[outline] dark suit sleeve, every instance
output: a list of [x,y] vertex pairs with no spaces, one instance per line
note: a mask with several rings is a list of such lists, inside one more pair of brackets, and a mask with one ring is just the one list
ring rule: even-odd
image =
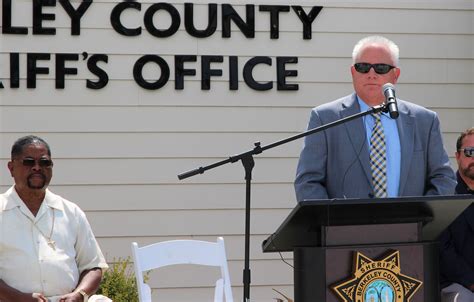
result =
[[444,148],[440,128],[440,123],[437,115],[435,112],[434,114],[429,135],[428,147],[426,151],[427,157],[427,175],[425,188],[425,195],[453,195],[456,183],[454,172],[450,166],[449,158]]
[[440,271],[443,278],[447,279],[450,283],[455,282],[460,284],[467,288],[474,284],[474,267],[472,266],[474,263],[474,233],[468,219],[474,219],[474,206],[471,205],[468,209],[453,222],[442,234],[440,238]]
[[[306,199],[327,199],[328,195],[326,187],[327,143],[324,132],[320,132],[305,137],[303,148],[301,152],[297,168],[295,183],[295,189],[297,201],[302,201]],[[312,110],[310,120],[308,124],[308,130],[321,126],[322,123],[316,110]]]

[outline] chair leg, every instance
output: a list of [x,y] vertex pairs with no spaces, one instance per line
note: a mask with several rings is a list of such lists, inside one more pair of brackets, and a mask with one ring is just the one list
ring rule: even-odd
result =
[[224,282],[222,278],[218,280],[217,280],[215,288],[214,301],[215,302],[223,302],[224,291],[223,282]]

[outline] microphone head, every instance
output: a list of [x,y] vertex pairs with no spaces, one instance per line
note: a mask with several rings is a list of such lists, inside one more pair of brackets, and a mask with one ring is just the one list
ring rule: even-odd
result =
[[397,101],[395,95],[395,89],[393,84],[391,83],[387,83],[382,86],[383,95],[384,93],[386,99],[385,102],[385,106],[388,107],[388,110],[391,118],[394,119],[398,118],[399,115],[397,105]]
[[393,84],[391,83],[387,83],[383,85],[382,90],[383,93],[389,89],[395,90],[395,88]]

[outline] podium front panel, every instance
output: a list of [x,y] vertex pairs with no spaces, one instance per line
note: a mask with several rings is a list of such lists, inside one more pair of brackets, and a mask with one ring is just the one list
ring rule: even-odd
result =
[[349,226],[323,226],[323,239],[322,246],[360,245],[365,244],[377,244],[398,243],[402,242],[407,243],[413,243],[421,241],[419,237],[421,226],[419,223],[400,223],[398,224],[356,225]]
[[432,241],[427,243],[373,245],[338,247],[308,247],[294,248],[294,258],[295,302],[340,302],[341,300],[331,288],[332,286],[354,277],[355,267],[354,261],[355,253],[358,252],[371,259],[379,260],[391,252],[399,250],[400,258],[400,273],[422,282],[421,286],[413,295],[409,302],[422,302],[426,301],[435,302],[439,301],[438,262],[438,245]]

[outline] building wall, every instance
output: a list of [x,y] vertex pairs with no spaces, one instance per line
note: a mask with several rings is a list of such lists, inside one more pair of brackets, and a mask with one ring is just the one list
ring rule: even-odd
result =
[[[218,24],[216,34],[202,39],[191,37],[184,29],[183,18],[178,32],[169,38],[155,38],[144,29],[138,37],[120,36],[110,25],[110,12],[119,1],[111,0],[95,1],[81,20],[80,36],[70,35],[70,20],[60,5],[43,10],[56,16],[56,20],[44,22],[45,26],[57,28],[56,35],[31,35],[32,17],[31,1],[15,0],[12,9],[13,25],[29,27],[28,35],[0,35],[0,79],[6,88],[0,90],[0,166],[6,167],[12,142],[20,136],[33,133],[43,137],[51,144],[55,163],[52,190],[77,203],[85,210],[109,263],[130,255],[130,243],[135,240],[141,245],[158,241],[181,238],[213,240],[219,235],[225,238],[235,300],[241,300],[244,239],[245,186],[243,169],[240,163],[222,166],[185,180],[178,180],[177,174],[225,159],[229,156],[251,149],[257,140],[265,145],[305,130],[311,108],[352,92],[350,72],[352,46],[363,36],[381,34],[395,41],[401,49],[401,74],[396,96],[430,108],[439,114],[446,149],[453,160],[455,141],[459,132],[474,125],[474,46],[472,1],[299,1],[255,1],[256,38],[248,39],[232,24],[232,38],[221,38],[221,3],[230,3],[244,17],[244,1],[218,2]],[[261,242],[274,232],[295,205],[292,183],[302,141],[296,141],[256,156],[252,185],[251,224],[251,301],[270,301],[277,296],[272,287],[293,297],[292,268],[281,260],[278,254],[261,253]],[[152,274],[150,283],[160,301],[205,301],[212,289],[208,280],[215,272],[197,268],[190,274],[171,272]],[[242,65],[253,56],[268,56],[272,58],[272,66],[259,65],[253,72],[258,81],[276,81],[275,56],[297,56],[298,64],[287,64],[288,69],[298,70],[298,76],[287,79],[299,85],[298,91],[256,91],[248,87],[242,79]],[[66,76],[65,89],[55,89],[55,53],[78,53],[107,54],[109,62],[102,65],[110,77],[106,87],[96,90],[86,88],[86,79],[96,80],[83,59],[66,64],[78,68],[78,74]],[[133,65],[143,54],[158,54],[170,64],[171,76],[168,85],[158,90],[145,90],[135,83],[132,72]],[[280,14],[280,39],[270,39],[268,14],[257,11],[260,4],[302,5],[307,13],[314,5],[325,6],[312,25],[312,40],[303,40],[301,23],[293,11]],[[26,53],[52,53],[51,61],[40,61],[39,66],[51,68],[48,75],[39,75],[36,88],[26,88]],[[211,65],[224,71],[222,77],[211,77],[211,90],[201,91],[200,55],[224,55],[224,62]],[[195,68],[197,75],[185,77],[183,90],[174,90],[174,57],[177,53],[198,55],[197,63],[186,63],[186,68]],[[128,11],[122,15],[122,22],[131,27],[143,26],[143,14],[154,1],[137,1],[143,4],[141,11]],[[239,56],[239,90],[229,90],[228,56]],[[20,88],[10,88],[10,53],[20,53]],[[203,26],[207,20],[207,1],[195,0],[196,27]],[[2,192],[13,183],[5,167],[0,172],[0,188]],[[143,72],[150,81],[160,76],[152,66],[147,66]],[[170,21],[166,14],[155,17],[157,27],[165,28]],[[172,5],[183,15],[185,2],[173,1]],[[291,263],[292,253],[285,253],[281,256]]]

